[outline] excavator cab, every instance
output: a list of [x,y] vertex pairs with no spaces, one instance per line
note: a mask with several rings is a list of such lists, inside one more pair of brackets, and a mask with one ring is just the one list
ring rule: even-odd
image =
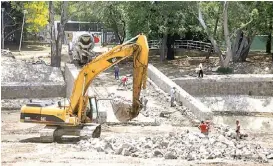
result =
[[98,123],[99,114],[98,111],[97,102],[97,98],[95,97],[89,97],[89,100],[87,106],[86,116],[94,123]]

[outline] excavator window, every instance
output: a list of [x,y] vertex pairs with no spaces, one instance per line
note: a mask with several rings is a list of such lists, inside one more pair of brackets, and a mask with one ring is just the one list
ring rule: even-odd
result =
[[98,114],[97,103],[96,98],[92,97],[90,99],[89,97],[89,102],[91,110],[92,116],[92,120],[97,119],[98,118]]

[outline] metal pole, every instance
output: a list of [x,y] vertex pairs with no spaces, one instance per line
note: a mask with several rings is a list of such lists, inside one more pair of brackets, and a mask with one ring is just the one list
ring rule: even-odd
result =
[[21,46],[22,40],[23,30],[25,17],[26,11],[24,9],[23,13],[24,15],[23,16],[23,20],[21,34],[20,42],[19,49],[19,53],[21,50]]
[[2,14],[1,18],[2,16],[2,36],[1,34],[2,38],[2,41],[1,48],[4,49],[4,12],[5,8],[1,8]]
[[103,28],[101,28],[102,35],[101,36],[101,45],[104,46],[104,37]]

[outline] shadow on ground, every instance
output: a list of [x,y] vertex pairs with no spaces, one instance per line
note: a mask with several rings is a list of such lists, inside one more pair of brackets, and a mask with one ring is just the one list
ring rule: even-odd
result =
[[[46,50],[50,49],[50,47],[43,45],[32,45],[24,44],[23,46],[22,44],[21,51],[48,51]],[[10,51],[15,52],[19,52],[19,46],[17,45],[6,45],[5,48],[6,49],[8,48]]]

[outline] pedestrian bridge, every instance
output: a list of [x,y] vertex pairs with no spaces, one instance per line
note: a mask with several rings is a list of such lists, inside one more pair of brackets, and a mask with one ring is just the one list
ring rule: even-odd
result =
[[[174,45],[174,49],[176,50],[183,49],[194,50],[206,52],[214,52],[213,47],[212,48],[211,43],[202,42],[202,41],[184,40],[175,40]],[[152,50],[159,50],[162,42],[158,40],[151,40],[149,41],[148,42],[149,48]]]

